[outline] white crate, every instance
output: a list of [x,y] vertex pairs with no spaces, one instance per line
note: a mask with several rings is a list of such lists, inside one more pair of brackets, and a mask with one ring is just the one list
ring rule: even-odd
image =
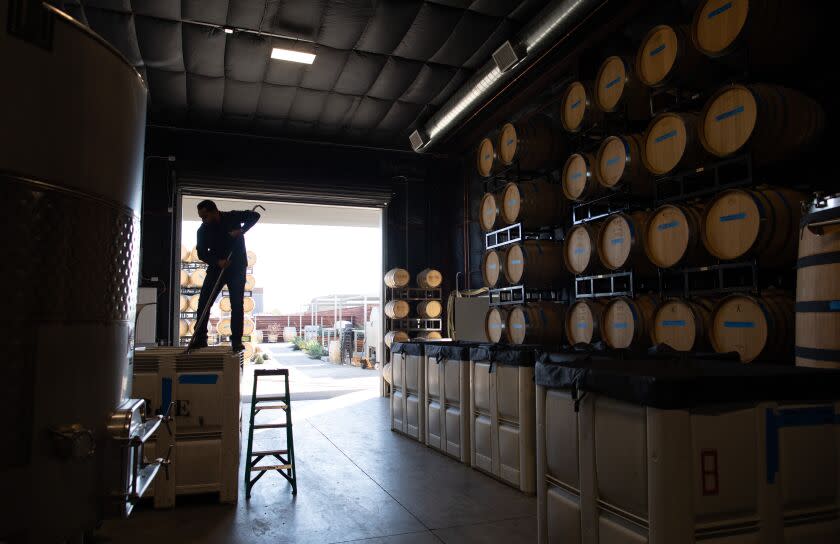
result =
[[468,465],[471,463],[470,432],[470,415],[469,408],[470,386],[469,346],[450,343],[446,345],[425,345],[426,370],[425,397],[424,406],[426,421],[425,444]]
[[422,404],[425,398],[425,360],[422,343],[395,343],[391,349],[392,381],[390,408],[391,429],[419,441],[424,443],[426,418]]
[[588,392],[580,401],[578,413],[570,392],[537,386],[537,438],[538,520],[539,542],[688,544],[698,542],[713,544],[756,543],[826,544],[840,542],[840,428],[840,404],[781,404],[773,402],[707,407],[701,410],[666,410],[636,405]]
[[[168,480],[161,474],[147,495],[154,497],[156,507],[174,507],[176,495],[212,492],[219,492],[220,502],[236,502],[238,494],[238,482],[239,452],[241,440],[241,415],[239,390],[242,358],[225,347],[197,349],[188,355],[183,354],[184,348],[151,348],[135,353],[134,394],[147,399],[156,410],[165,410],[170,400],[176,402],[170,427],[175,435]],[[173,442],[164,428],[144,454],[147,458],[165,456],[168,444]]]
[[[481,348],[472,348],[471,353],[470,372],[471,466],[525,493],[531,494],[535,493],[535,410],[534,369],[532,365],[510,365],[498,362],[490,362],[485,358],[488,352]],[[515,349],[495,345],[492,350]]]

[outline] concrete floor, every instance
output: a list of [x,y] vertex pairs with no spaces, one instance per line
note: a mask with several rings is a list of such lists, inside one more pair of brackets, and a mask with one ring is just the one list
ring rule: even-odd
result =
[[[311,360],[280,345],[269,348],[279,365],[289,367],[292,384],[295,447],[298,467],[298,494],[294,498],[286,481],[276,473],[266,474],[254,488],[250,501],[245,501],[241,485],[238,505],[219,505],[210,497],[179,497],[175,510],[157,510],[142,505],[129,520],[106,522],[96,542],[156,543],[335,543],[342,542],[418,544],[435,543],[515,543],[536,541],[536,500],[390,430],[388,418],[388,400],[378,397],[378,373]],[[247,370],[243,385],[243,402],[250,401],[251,377]],[[247,424],[249,405],[243,403],[243,422]],[[273,386],[263,389],[261,379],[259,395],[270,393]]]

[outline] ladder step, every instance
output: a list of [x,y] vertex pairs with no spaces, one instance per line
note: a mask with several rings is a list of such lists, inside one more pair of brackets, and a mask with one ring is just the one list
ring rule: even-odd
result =
[[281,424],[256,424],[252,426],[252,429],[258,429],[279,428],[284,428],[288,426],[288,425],[284,423],[279,423]]
[[253,456],[268,455],[273,455],[288,454],[288,450],[284,449],[282,450],[276,450],[258,451],[254,451],[250,454]]
[[287,400],[286,396],[264,396],[256,399],[256,402],[277,401],[285,401]]
[[286,410],[287,408],[288,407],[284,404],[280,404],[278,405],[256,406],[254,409],[258,411],[263,410],[275,410],[279,409],[282,410]]
[[283,464],[281,465],[257,466],[251,467],[250,471],[258,471],[279,470],[285,470],[293,468],[291,464]]

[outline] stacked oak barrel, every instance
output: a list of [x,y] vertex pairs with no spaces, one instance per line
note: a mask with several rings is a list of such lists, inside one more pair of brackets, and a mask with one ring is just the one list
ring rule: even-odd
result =
[[384,337],[384,342],[389,349],[394,342],[406,342],[413,338],[428,340],[436,340],[441,339],[443,308],[441,297],[442,274],[438,270],[431,268],[422,269],[415,277],[415,287],[411,286],[411,275],[407,269],[397,267],[390,270],[384,275],[384,282],[388,290],[388,299],[384,307],[387,331]]
[[[518,284],[542,288],[573,285],[567,304],[541,302],[490,307],[485,323],[488,340],[496,342],[581,346],[619,350],[665,345],[677,351],[735,353],[742,362],[793,362],[795,344],[797,363],[815,366],[840,366],[840,329],[837,281],[840,197],[811,198],[808,180],[777,175],[816,147],[824,130],[825,115],[819,103],[802,91],[779,84],[773,67],[789,65],[808,53],[809,36],[779,40],[791,27],[808,29],[809,10],[795,10],[796,26],[780,16],[780,2],[700,2],[691,24],[661,24],[648,29],[635,51],[613,51],[598,67],[580,68],[595,78],[572,78],[553,101],[520,121],[506,124],[479,143],[476,159],[478,175],[495,182],[480,199],[477,221],[486,233],[520,222],[523,233],[538,233],[545,226],[564,226],[563,239],[543,240],[537,237],[486,250],[481,263],[482,280],[490,290]],[[630,272],[627,288],[606,290],[605,296],[577,291],[580,279],[627,277]],[[718,279],[702,289],[691,282],[695,273],[714,273]],[[752,276],[752,282],[727,280],[729,271]],[[794,285],[791,270],[798,262],[799,283]]]

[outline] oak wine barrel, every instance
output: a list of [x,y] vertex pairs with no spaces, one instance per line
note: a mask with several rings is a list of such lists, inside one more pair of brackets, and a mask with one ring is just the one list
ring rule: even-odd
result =
[[198,255],[198,251],[196,246],[194,246],[190,251],[190,253],[187,262],[193,262],[197,263],[202,261],[201,260]]
[[251,274],[246,274],[246,280],[244,288],[245,291],[252,291],[255,287],[255,277]]
[[562,127],[568,132],[575,133],[590,128],[602,119],[604,113],[594,107],[592,84],[575,81],[567,86],[560,99],[560,118]]
[[186,246],[182,245],[181,244],[180,251],[180,258],[181,262],[188,262],[188,261],[190,257],[190,251]]
[[614,271],[632,268],[633,272],[640,276],[647,276],[655,274],[655,269],[648,258],[644,250],[645,236],[645,228],[650,212],[637,211],[628,213],[618,213],[610,216],[602,222],[597,232],[597,253],[601,263],[606,269]]
[[228,296],[223,296],[220,301],[219,306],[221,311],[224,312],[231,312],[232,309],[230,299]]
[[513,307],[510,311],[507,318],[507,333],[511,344],[518,345],[522,344],[561,345],[564,339],[563,330],[566,306],[552,302],[536,302]]
[[386,346],[390,348],[394,342],[406,342],[410,340],[408,334],[403,331],[391,331],[386,333],[383,339]]
[[384,277],[384,282],[387,287],[394,288],[402,288],[407,286],[410,282],[411,277],[408,271],[402,268],[393,268],[386,273]]
[[441,333],[437,331],[427,331],[418,334],[417,338],[422,339],[427,341],[440,340],[443,338]]
[[567,270],[571,273],[577,275],[588,273],[596,273],[602,269],[597,253],[596,236],[598,225],[584,223],[572,226],[567,233],[564,241],[563,250],[564,263]]
[[675,26],[659,25],[652,28],[643,39],[635,57],[635,70],[638,78],[645,85],[651,87],[661,87],[674,84],[687,85],[697,85],[707,81],[710,61],[695,48],[691,42],[689,28],[684,25]]
[[180,270],[180,285],[184,287],[190,286],[189,285],[189,272],[186,270]]
[[490,138],[483,138],[479,144],[476,151],[476,166],[478,174],[482,177],[486,178],[491,176],[494,172],[497,159],[496,153],[493,142]]
[[597,197],[605,193],[606,189],[599,181],[598,172],[596,168],[596,159],[594,155],[587,153],[576,153],[569,156],[564,165],[561,175],[561,181],[564,195],[571,201],[583,201]]
[[594,102],[596,107],[603,112],[623,112],[628,119],[636,120],[645,119],[650,116],[650,107],[648,91],[636,77],[632,60],[619,56],[611,56],[604,60],[599,69],[594,84]]
[[181,312],[185,312],[189,311],[189,297],[185,295],[180,295],[179,300],[179,311]]
[[490,307],[485,314],[485,333],[488,341],[492,343],[509,342],[510,340],[507,329],[507,324],[508,310],[502,307]]
[[246,259],[247,265],[248,267],[252,267],[256,264],[257,258],[256,253],[250,250],[249,249],[246,253]]
[[643,164],[648,171],[657,176],[665,175],[675,170],[679,170],[693,168],[699,165],[704,156],[704,151],[697,135],[698,114],[683,112],[661,113],[651,120],[644,135],[643,144]]
[[500,130],[496,147],[498,160],[504,166],[508,166],[516,162],[520,170],[529,171],[536,171],[547,167],[564,154],[564,141],[559,134],[553,128],[551,118],[545,115],[536,115],[513,123],[505,123]]
[[529,181],[511,182],[506,185],[502,193],[502,199],[500,211],[502,220],[505,224],[510,225],[520,222],[527,229],[533,229],[560,224],[564,221],[562,189],[559,185],[550,183],[543,179]]
[[832,368],[840,368],[840,289],[840,193],[832,196],[815,198],[811,203],[803,219],[799,242],[796,289],[796,364],[800,366]]
[[641,295],[634,298],[624,297],[611,298],[606,304],[601,315],[601,333],[605,343],[612,349],[638,349],[650,347],[651,341],[651,335],[654,313],[659,302],[659,298],[654,295]]
[[189,297],[188,311],[192,312],[196,312],[198,311],[200,296],[199,294],[194,294]]
[[432,289],[440,287],[442,283],[442,275],[438,270],[427,268],[417,274],[416,280],[418,287],[425,289]]
[[243,335],[250,335],[254,332],[255,328],[255,323],[253,319],[247,316],[245,316],[243,323]]
[[717,302],[712,312],[709,333],[709,340],[712,347],[718,353],[737,352],[742,363],[764,360],[788,363],[792,361],[794,334],[794,305],[792,296],[779,292],[767,292],[760,297],[743,294],[734,294],[726,297]]
[[417,313],[421,318],[432,319],[439,318],[442,314],[443,307],[440,301],[436,300],[428,300],[417,303]]
[[626,186],[634,196],[649,196],[654,194],[654,184],[649,172],[643,162],[644,141],[642,136],[637,134],[611,136],[604,139],[598,149],[595,160],[596,179],[601,185],[610,190],[620,189]]
[[568,310],[565,325],[565,333],[570,345],[588,345],[597,342],[601,339],[600,323],[604,305],[603,301],[592,299],[580,299],[571,305]]
[[719,157],[726,157],[745,149],[749,150],[754,163],[765,164],[794,157],[816,144],[821,136],[825,125],[825,116],[822,108],[817,102],[801,93],[781,86],[762,84],[751,84],[747,85],[733,84],[718,90],[706,103],[702,111],[699,126],[699,139],[703,147],[710,153]]
[[[255,300],[251,297],[243,297],[243,312],[246,314],[252,313],[255,308]],[[232,310],[231,301],[229,296],[223,296],[220,301],[220,310],[223,312],[231,312]]]
[[502,270],[507,282],[512,285],[524,284],[528,287],[541,288],[547,288],[556,287],[565,277],[564,270],[563,245],[550,240],[526,240],[522,242],[510,245],[505,252]]
[[198,288],[202,286],[207,273],[204,269],[194,269],[189,275],[189,286]]
[[228,318],[223,318],[218,321],[216,328],[218,335],[223,336],[231,336],[231,320]]
[[681,205],[671,204],[666,204],[653,211],[648,218],[644,238],[644,248],[650,262],[659,268],[669,268],[682,264],[695,264],[707,256],[701,243],[702,221],[702,213],[699,205],[685,204]]
[[492,193],[487,192],[483,196],[479,208],[479,224],[483,232],[489,232],[500,226],[501,222],[501,218],[500,211],[496,196]]
[[778,267],[792,264],[796,258],[799,224],[801,217],[801,203],[805,196],[800,193],[782,188],[759,188],[755,189],[730,189],[720,193],[705,205],[702,235],[702,241],[708,253],[722,260],[734,260],[746,257],[756,257],[762,266]]
[[189,324],[188,320],[184,319],[179,320],[179,337],[185,337],[189,335]]
[[691,27],[691,38],[696,48],[708,57],[722,57],[742,49],[747,50],[746,61],[750,69],[765,68],[786,69],[806,56],[818,37],[820,31],[818,22],[820,10],[806,4],[798,4],[787,0],[702,0],[695,11]]
[[654,322],[651,331],[651,340],[655,346],[663,344],[668,346],[677,351],[694,351],[702,349],[708,346],[708,333],[711,322],[711,315],[714,305],[710,299],[697,297],[690,299],[671,298],[661,303],[657,308],[654,314]]
[[384,310],[385,315],[392,319],[402,319],[407,317],[410,311],[410,307],[407,301],[400,300],[393,300],[386,303]]
[[500,279],[503,277],[502,272],[502,266],[505,250],[503,249],[492,249],[485,252],[482,258],[481,268],[484,285],[489,288],[493,288],[500,285]]

